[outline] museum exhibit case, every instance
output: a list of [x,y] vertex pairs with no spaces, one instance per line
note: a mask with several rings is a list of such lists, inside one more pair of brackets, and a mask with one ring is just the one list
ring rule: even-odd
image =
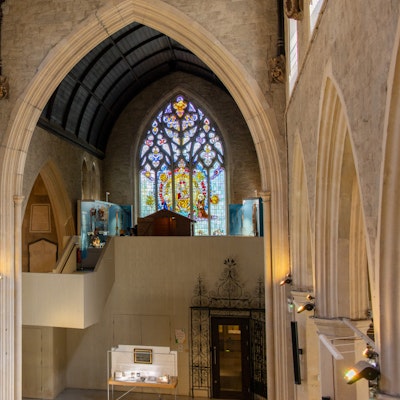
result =
[[140,390],[148,392],[156,392],[161,398],[161,394],[173,392],[176,399],[176,390],[178,382],[177,361],[177,351],[171,351],[169,347],[132,345],[119,345],[108,351],[107,364],[107,372],[108,376],[107,387],[107,400],[118,400],[125,396],[130,392]]

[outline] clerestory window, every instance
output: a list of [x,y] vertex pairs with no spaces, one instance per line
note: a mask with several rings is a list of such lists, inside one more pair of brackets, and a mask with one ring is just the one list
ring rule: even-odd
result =
[[289,19],[289,77],[289,91],[291,92],[293,88],[298,75],[298,42],[297,25],[297,21],[294,19]]
[[196,221],[194,228],[195,235],[226,235],[226,184],[225,153],[223,140],[216,127],[202,110],[191,101],[183,95],[179,95],[165,105],[158,113],[147,130],[139,148],[139,211],[141,218],[162,209],[167,209],[191,218]]
[[316,23],[317,20],[322,6],[323,0],[310,0],[310,5],[309,9],[310,15],[310,28],[311,32],[314,30]]

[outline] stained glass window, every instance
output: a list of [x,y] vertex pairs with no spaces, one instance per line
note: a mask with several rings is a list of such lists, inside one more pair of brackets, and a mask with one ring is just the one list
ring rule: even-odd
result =
[[226,235],[226,181],[224,145],[221,136],[203,111],[182,95],[179,95],[162,109],[151,123],[142,141],[139,151],[140,216],[143,217],[162,209],[166,209],[179,213],[196,221],[194,225],[195,235]]

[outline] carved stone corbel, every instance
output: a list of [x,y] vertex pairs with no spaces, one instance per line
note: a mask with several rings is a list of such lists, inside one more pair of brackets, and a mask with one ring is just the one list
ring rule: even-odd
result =
[[301,20],[303,17],[303,0],[284,0],[284,7],[286,16],[289,18],[297,20]]
[[4,76],[0,75],[0,100],[5,99],[7,99],[9,95],[9,86],[8,79]]
[[271,58],[268,63],[269,65],[269,73],[271,82],[280,83],[284,83],[285,81],[285,56],[282,54],[278,56]]
[[7,77],[3,76],[2,73],[2,68],[1,47],[1,41],[2,21],[3,17],[2,6],[5,0],[0,0],[0,100],[9,98],[9,85]]

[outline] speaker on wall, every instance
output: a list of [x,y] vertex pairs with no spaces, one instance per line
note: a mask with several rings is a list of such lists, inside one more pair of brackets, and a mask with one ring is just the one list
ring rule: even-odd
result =
[[294,379],[296,384],[301,384],[301,380],[300,361],[299,354],[301,353],[301,349],[299,349],[298,338],[297,322],[295,321],[291,321],[291,329],[292,347],[293,359],[294,375]]

